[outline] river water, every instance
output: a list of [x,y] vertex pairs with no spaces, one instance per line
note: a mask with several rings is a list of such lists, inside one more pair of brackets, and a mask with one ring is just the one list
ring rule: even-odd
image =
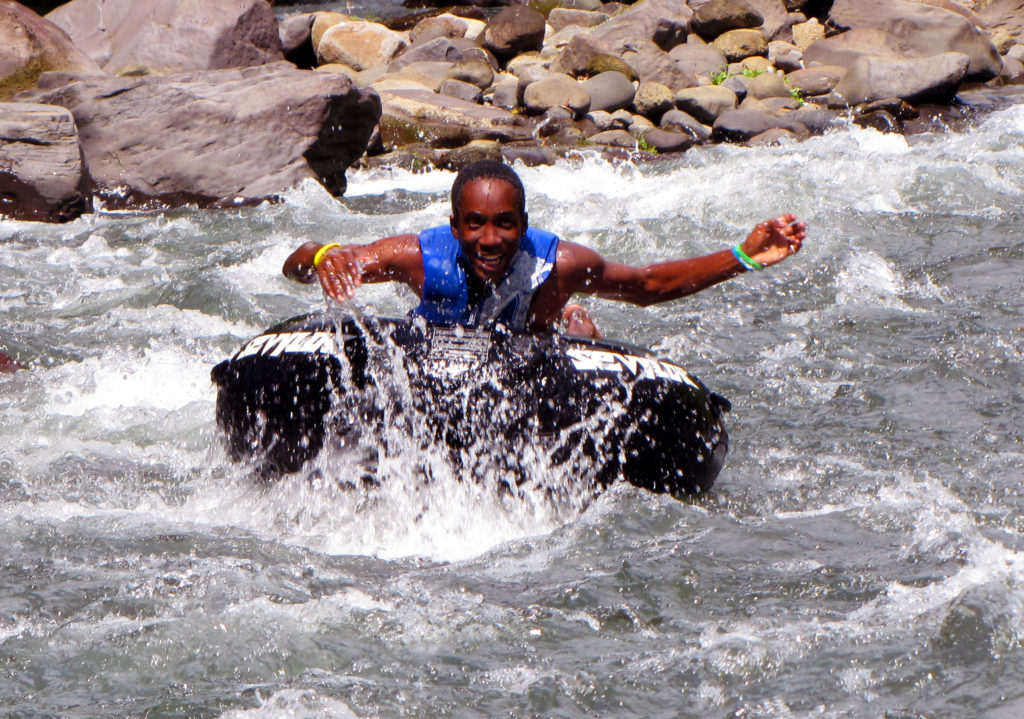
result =
[[[350,174],[350,193],[339,203],[313,186],[294,191],[284,203],[236,210],[88,216],[63,226],[0,221],[0,346],[30,368],[0,378],[0,714],[13,717],[929,717],[1019,717],[1024,711],[1024,502],[1021,435],[1024,424],[1024,104],[994,113],[968,133],[902,137],[853,128],[777,149],[703,148],[672,161],[617,166],[589,157],[555,167],[523,169],[532,223],[633,264],[712,251],[738,240],[758,220],[793,210],[811,227],[803,252],[780,266],[742,276],[687,300],[648,309],[587,300],[606,335],[651,347],[732,400],[730,455],[712,495],[686,502],[621,485],[590,501],[507,500],[452,469],[425,485],[409,478],[410,457],[397,452],[380,489],[342,490],[328,476],[353,471],[342,459],[317,480],[294,476],[263,490],[227,460],[217,441],[210,368],[267,325],[327,303],[317,288],[289,283],[278,273],[285,256],[305,239],[363,241],[444,222],[451,173]],[[375,285],[361,291],[359,311],[401,315],[412,303],[409,293]]]

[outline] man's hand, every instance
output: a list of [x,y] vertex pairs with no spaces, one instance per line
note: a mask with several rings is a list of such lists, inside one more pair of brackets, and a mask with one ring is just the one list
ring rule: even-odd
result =
[[352,249],[344,247],[332,247],[323,254],[319,263],[315,268],[319,281],[326,294],[339,302],[344,302],[354,296],[356,288],[362,284],[362,270],[356,254]]
[[753,260],[764,266],[772,265],[799,251],[806,234],[806,225],[802,222],[797,222],[795,215],[788,213],[774,219],[757,224],[742,244],[743,251]]

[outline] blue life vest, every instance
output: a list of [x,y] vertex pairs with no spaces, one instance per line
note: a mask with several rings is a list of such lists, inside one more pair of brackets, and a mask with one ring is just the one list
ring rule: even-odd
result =
[[459,242],[454,236],[449,225],[424,230],[419,236],[424,273],[424,282],[420,305],[413,311],[432,323],[449,325],[456,324],[475,326],[482,323],[497,322],[516,330],[525,330],[527,318],[536,292],[548,278],[554,266],[559,238],[552,233],[529,227],[520,242],[520,246],[508,273],[498,286],[474,305],[470,305],[466,262]]

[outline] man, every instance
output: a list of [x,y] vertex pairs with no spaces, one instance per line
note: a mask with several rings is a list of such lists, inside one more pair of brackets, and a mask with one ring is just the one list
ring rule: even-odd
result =
[[576,292],[645,305],[681,298],[742,273],[772,265],[798,251],[806,235],[805,226],[789,214],[758,224],[742,244],[701,257],[668,261],[640,268],[607,261],[593,250],[529,226],[523,185],[517,175],[501,162],[481,161],[466,166],[453,182],[451,224],[422,232],[384,238],[366,245],[351,245],[306,243],[289,256],[282,270],[287,277],[306,284],[318,279],[325,292],[340,303],[351,297],[362,282],[398,281],[407,285],[422,299],[415,312],[433,323],[473,325],[498,321],[516,330],[553,332],[561,319],[570,333],[601,336],[580,306],[566,305]]

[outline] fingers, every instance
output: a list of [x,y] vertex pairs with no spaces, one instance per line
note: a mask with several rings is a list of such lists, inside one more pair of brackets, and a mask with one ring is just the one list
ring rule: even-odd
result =
[[353,297],[356,289],[361,283],[361,271],[351,252],[341,248],[333,248],[326,253],[316,269],[321,286],[328,295],[337,301],[342,302]]

